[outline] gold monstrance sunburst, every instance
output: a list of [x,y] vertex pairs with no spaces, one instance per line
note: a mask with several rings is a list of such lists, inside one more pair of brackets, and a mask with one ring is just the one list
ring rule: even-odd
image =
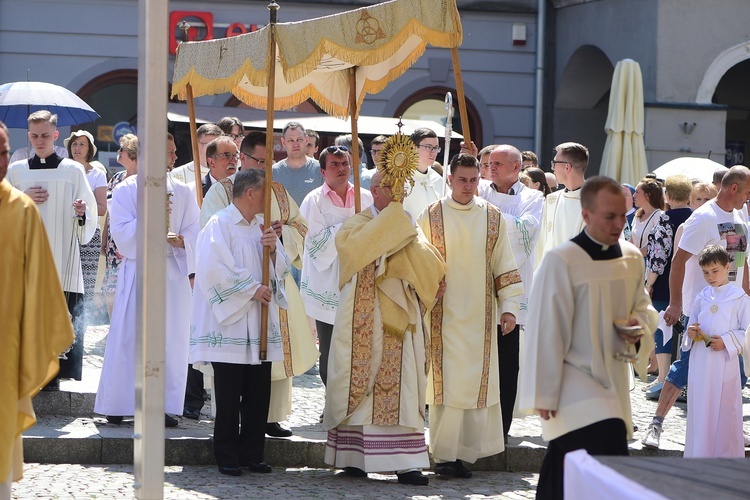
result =
[[[391,185],[392,197],[394,201],[401,202],[411,191],[414,185],[413,177],[418,165],[418,157],[415,146],[409,136],[405,135],[399,131],[398,133],[392,136],[384,143],[381,151],[380,160],[377,167],[383,174],[383,180],[387,183]],[[407,192],[407,181],[409,185]]]

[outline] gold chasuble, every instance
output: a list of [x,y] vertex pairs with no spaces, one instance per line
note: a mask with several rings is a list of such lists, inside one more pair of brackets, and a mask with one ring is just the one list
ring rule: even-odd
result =
[[23,472],[21,434],[36,422],[30,399],[56,375],[59,369],[58,357],[75,339],[65,299],[41,217],[32,200],[11,186],[6,179],[0,183],[0,232],[3,236],[3,249],[0,255],[0,318],[2,322],[3,360],[0,364],[0,483],[5,482],[13,465],[13,480],[20,480]]
[[428,380],[427,401],[432,405],[430,416],[430,445],[435,461],[451,461],[459,459],[474,463],[477,458],[503,452],[502,420],[499,403],[499,372],[497,354],[497,310],[518,315],[518,300],[524,290],[507,237],[505,222],[499,211],[486,201],[476,197],[467,205],[462,205],[447,197],[430,205],[417,221],[428,238],[444,257],[447,265],[445,296],[437,302],[430,315],[431,369]]
[[437,250],[426,240],[399,203],[391,203],[376,216],[374,209],[367,209],[345,221],[335,238],[340,261],[341,294],[334,325],[330,355],[323,428],[329,431],[325,461],[338,467],[355,466],[368,472],[401,470],[429,466],[424,435],[424,414],[426,379],[429,364],[428,341],[423,325],[423,312],[433,305],[445,267]]

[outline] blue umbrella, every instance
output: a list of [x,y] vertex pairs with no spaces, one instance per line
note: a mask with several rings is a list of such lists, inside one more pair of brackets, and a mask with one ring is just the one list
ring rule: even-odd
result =
[[93,121],[101,116],[74,93],[60,86],[44,82],[15,82],[0,85],[0,121],[12,128],[27,128],[27,117],[35,111],[46,110],[58,115],[58,126],[77,125]]

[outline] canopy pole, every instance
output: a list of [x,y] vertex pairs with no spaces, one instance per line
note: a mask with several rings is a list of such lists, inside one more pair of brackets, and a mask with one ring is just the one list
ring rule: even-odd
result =
[[201,185],[202,187],[201,170],[197,132],[196,118],[193,92],[191,84],[187,84],[186,87],[187,100],[189,115],[192,147],[196,187],[196,200],[199,208],[201,208],[203,199]]
[[[268,78],[266,129],[266,152],[264,194],[264,228],[270,227],[272,186],[273,177],[272,170],[274,155],[274,130],[273,126],[274,120],[276,49],[276,34],[277,12],[280,6],[273,0],[268,6],[270,12],[269,37]],[[268,306],[263,304],[261,310],[260,341],[260,348],[259,357],[262,362],[267,359]],[[268,286],[270,279],[270,268],[271,260],[269,247],[263,245],[263,256],[262,285]]]
[[467,111],[464,92],[458,51],[457,47],[451,47],[452,61],[456,84],[456,88],[462,127],[461,132],[464,138],[464,142],[467,146],[471,146],[471,141],[469,124]]
[[361,209],[360,184],[360,165],[359,144],[357,120],[356,77],[356,66],[349,69],[349,80],[350,88],[349,105],[351,122],[352,140],[352,166],[354,174],[355,208],[355,213],[359,213]]

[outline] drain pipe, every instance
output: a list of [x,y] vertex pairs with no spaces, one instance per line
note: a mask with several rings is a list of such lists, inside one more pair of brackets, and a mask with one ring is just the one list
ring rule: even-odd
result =
[[536,51],[535,88],[536,92],[535,99],[535,120],[534,143],[534,150],[537,155],[541,157],[542,139],[543,112],[544,92],[544,73],[545,39],[546,17],[547,0],[537,0],[537,32]]

